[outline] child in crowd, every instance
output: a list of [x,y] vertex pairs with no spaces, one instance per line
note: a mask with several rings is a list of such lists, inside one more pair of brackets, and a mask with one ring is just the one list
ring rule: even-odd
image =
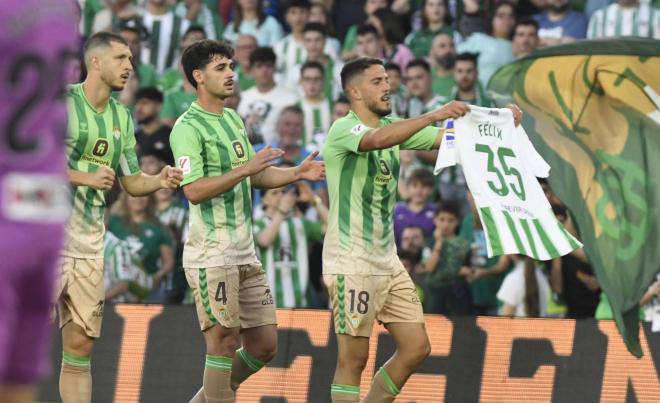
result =
[[421,227],[424,231],[425,238],[431,237],[435,228],[433,221],[435,205],[429,202],[431,196],[433,192],[435,183],[433,174],[426,169],[420,168],[411,173],[407,183],[407,201],[397,203],[394,208],[394,230],[396,243],[399,247],[403,230],[406,226],[413,225]]

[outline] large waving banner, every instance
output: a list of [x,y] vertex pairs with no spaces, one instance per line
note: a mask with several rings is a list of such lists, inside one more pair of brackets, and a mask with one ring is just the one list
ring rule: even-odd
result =
[[658,206],[660,195],[660,41],[641,39],[610,39],[579,42],[540,50],[521,60],[500,69],[489,82],[489,91],[499,106],[513,100],[526,112],[523,124],[534,145],[551,166],[550,183],[555,192],[571,210],[587,252],[602,288],[611,302],[617,326],[629,350],[637,357],[643,355],[639,342],[638,303],[660,266],[660,219]]

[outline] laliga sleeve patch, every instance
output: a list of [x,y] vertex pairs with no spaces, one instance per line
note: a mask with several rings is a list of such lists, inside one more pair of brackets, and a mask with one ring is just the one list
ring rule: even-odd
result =
[[190,173],[191,171],[191,160],[189,156],[182,156],[178,158],[178,167],[182,170],[184,175]]

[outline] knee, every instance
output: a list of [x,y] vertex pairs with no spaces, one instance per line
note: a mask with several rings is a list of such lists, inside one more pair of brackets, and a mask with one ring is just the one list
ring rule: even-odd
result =
[[226,331],[227,329],[215,329],[215,327],[208,331],[205,336],[207,347],[207,353],[211,355],[217,355],[221,356],[232,357],[238,347],[238,331]]
[[365,368],[368,358],[368,354],[356,353],[358,354],[353,354],[344,356],[340,356],[338,361],[338,365],[342,370],[347,371],[353,374],[361,374]]
[[82,357],[87,357],[91,356],[94,342],[94,339],[88,336],[83,332],[68,331],[63,333],[63,350],[69,353]]
[[249,353],[256,358],[264,363],[268,363],[276,356],[277,352],[277,343],[276,339],[268,339],[261,341],[263,342],[256,346],[250,346]]
[[427,336],[417,341],[407,344],[405,348],[401,352],[405,357],[407,362],[408,362],[415,367],[422,363],[431,353],[431,346]]

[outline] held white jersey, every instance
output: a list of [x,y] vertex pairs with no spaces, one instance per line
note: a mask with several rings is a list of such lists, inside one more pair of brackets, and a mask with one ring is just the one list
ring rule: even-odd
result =
[[547,260],[561,256],[581,247],[580,242],[570,235],[556,218],[546,197],[536,178],[549,176],[550,167],[534,148],[521,125],[515,128],[512,113],[509,109],[495,109],[470,106],[471,111],[464,117],[447,123],[445,134],[439,152],[434,172],[438,173],[444,168],[458,164],[462,166],[468,186],[472,194],[486,234],[489,257],[506,254],[523,254],[538,260]]

